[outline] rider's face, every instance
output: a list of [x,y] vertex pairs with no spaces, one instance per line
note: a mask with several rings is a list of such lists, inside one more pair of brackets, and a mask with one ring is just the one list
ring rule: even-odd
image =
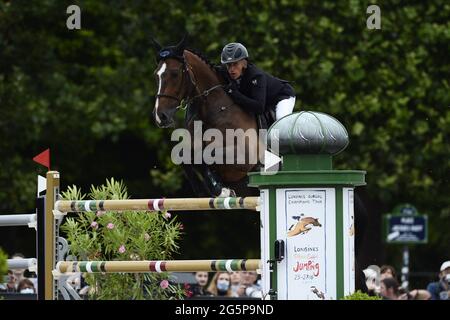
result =
[[229,74],[232,79],[235,80],[242,76],[243,72],[247,66],[247,60],[243,59],[238,61],[230,63],[227,63],[226,66]]

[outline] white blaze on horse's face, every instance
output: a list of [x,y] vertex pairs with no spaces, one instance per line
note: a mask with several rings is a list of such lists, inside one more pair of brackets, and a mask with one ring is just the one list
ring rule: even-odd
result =
[[[159,95],[161,91],[162,83],[162,75],[165,71],[167,67],[166,63],[164,62],[161,66],[159,70],[158,69],[157,74],[159,78],[159,86],[157,94]],[[158,124],[162,123],[158,115],[158,110],[159,98],[157,95],[155,106],[155,117]]]

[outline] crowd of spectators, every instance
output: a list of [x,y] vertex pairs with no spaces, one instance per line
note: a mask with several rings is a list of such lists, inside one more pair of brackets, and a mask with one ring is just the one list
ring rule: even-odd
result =
[[387,300],[449,300],[450,292],[450,261],[445,261],[441,266],[438,275],[438,281],[432,282],[427,285],[426,289],[424,288],[409,290],[405,286],[401,286],[398,281],[395,268],[389,265],[384,265],[380,267],[373,265],[370,266],[364,270],[365,282],[366,287],[363,291],[372,296],[377,296]]
[[[0,284],[0,293],[10,293],[31,294],[35,294],[37,291],[37,278],[35,272],[29,272],[26,276],[27,269],[15,269],[13,270],[8,270],[8,273]],[[17,253],[13,255],[12,254],[11,259],[24,259],[24,257],[21,253]]]
[[217,272],[213,274],[211,280],[209,279],[210,273],[206,272],[196,272],[195,275],[196,283],[190,286],[190,298],[200,298],[198,297],[207,298],[215,297],[222,298],[262,298],[262,292],[260,276],[258,275],[256,271],[236,271],[232,272]]

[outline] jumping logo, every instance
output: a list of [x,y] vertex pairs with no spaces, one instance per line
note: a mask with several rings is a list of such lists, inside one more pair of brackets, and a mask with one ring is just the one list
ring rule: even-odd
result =
[[290,227],[288,232],[286,236],[291,237],[301,234],[305,234],[310,231],[312,228],[307,226],[316,226],[320,227],[323,226],[319,223],[318,218],[308,217],[301,218],[301,216],[293,216],[293,219],[298,220],[298,222]]

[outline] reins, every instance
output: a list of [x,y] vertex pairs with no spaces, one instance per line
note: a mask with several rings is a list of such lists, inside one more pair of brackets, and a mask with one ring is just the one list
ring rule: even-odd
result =
[[[206,99],[212,91],[216,90],[217,88],[221,88],[225,87],[221,84],[218,84],[211,87],[211,88],[207,89],[202,92],[201,91],[198,87],[196,79],[195,80],[195,75],[192,71],[192,67],[185,61],[184,62],[185,66],[186,66],[185,70],[187,71],[189,79],[190,79],[191,83],[199,94],[196,95],[192,97],[188,97],[188,98],[184,104],[179,103],[181,104],[177,107],[177,109],[181,109],[183,110],[187,108],[194,100],[198,98],[203,97]],[[190,68],[191,72],[188,72]],[[191,77],[191,73],[192,73],[192,77]],[[194,79],[191,78],[193,77],[194,77]]]

